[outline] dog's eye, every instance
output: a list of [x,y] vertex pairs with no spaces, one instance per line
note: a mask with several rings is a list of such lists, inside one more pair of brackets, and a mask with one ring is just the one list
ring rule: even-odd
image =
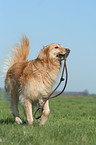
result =
[[58,49],[60,47],[56,46],[55,49]]

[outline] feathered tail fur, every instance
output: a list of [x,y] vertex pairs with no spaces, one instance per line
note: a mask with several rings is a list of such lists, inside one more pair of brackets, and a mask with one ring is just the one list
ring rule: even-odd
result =
[[21,39],[21,43],[19,43],[15,46],[12,48],[12,52],[11,56],[10,56],[6,59],[5,60],[1,65],[0,73],[0,77],[5,77],[6,74],[9,68],[16,63],[24,61],[26,61],[27,58],[29,53],[30,47],[29,40],[27,36],[23,36],[22,41]]
[[17,46],[13,48],[12,52],[13,52],[12,56],[10,58],[11,62],[11,66],[16,63],[21,62],[26,60],[28,56],[30,48],[29,40],[27,36],[23,36],[22,40],[21,41],[21,45],[19,42]]

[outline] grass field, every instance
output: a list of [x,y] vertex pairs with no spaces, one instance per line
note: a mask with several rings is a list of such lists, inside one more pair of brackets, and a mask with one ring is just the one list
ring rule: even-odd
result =
[[[22,125],[18,125],[14,123],[14,119],[10,113],[9,112],[9,103],[1,97],[0,98],[0,145],[12,145],[10,144],[17,145],[96,145],[96,98],[94,97],[61,97],[50,100],[50,108],[51,112],[47,123],[45,126],[39,127],[39,123],[38,121],[34,119],[34,124],[33,129],[31,126],[27,126],[26,123]],[[20,112],[21,118],[25,121],[25,118],[22,110],[20,106]]]

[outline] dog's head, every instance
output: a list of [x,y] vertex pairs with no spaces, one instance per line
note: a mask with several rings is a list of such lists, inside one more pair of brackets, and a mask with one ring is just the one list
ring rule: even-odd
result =
[[53,43],[53,44],[48,45],[43,47],[43,48],[40,53],[38,57],[41,59],[46,59],[44,60],[52,59],[56,61],[61,61],[65,59],[65,56],[67,58],[70,52],[70,49],[64,48],[63,49],[62,45]]

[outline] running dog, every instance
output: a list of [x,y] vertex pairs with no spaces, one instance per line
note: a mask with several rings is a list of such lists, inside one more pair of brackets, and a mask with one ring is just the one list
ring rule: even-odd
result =
[[[30,47],[29,40],[27,36],[23,36],[21,43],[18,44],[14,50],[13,48],[13,53],[11,57],[11,63],[6,75],[5,84],[5,88],[7,92],[10,97],[10,99],[11,107],[10,105],[11,112],[15,118],[15,121],[19,124],[23,123],[22,122],[19,115],[18,104],[19,100],[21,101],[27,120],[28,125],[33,125],[32,106],[37,105],[35,104],[40,104],[41,101],[48,96],[52,89],[52,87],[55,82],[59,72],[60,71],[61,61],[64,60],[64,55],[66,55],[66,58],[69,54],[70,50],[66,48],[63,48],[62,45],[54,43],[43,47],[40,52],[37,58],[33,60],[28,61],[27,58],[29,53]],[[40,125],[44,125],[46,122],[48,118],[50,111],[49,106],[49,102],[47,101],[44,106],[44,110],[43,110],[40,122]]]

